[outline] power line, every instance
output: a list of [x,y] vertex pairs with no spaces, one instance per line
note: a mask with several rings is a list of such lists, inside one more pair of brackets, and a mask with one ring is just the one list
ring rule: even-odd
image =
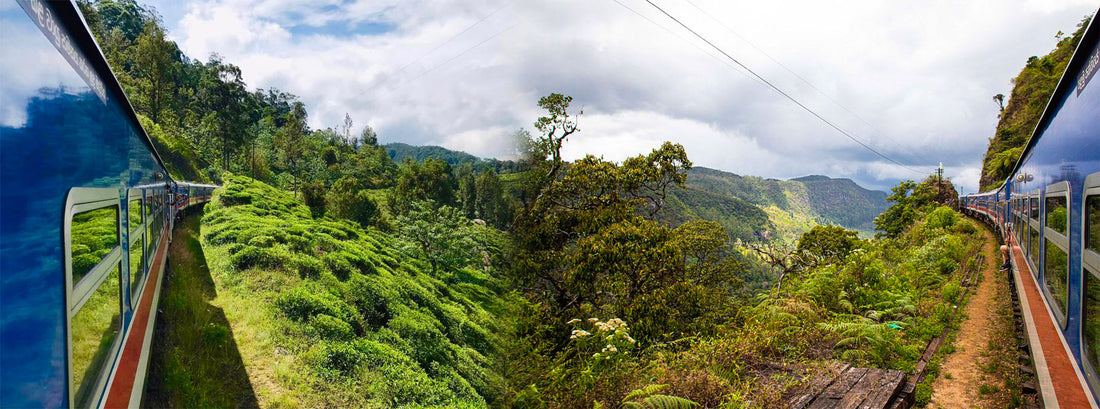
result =
[[729,67],[747,78],[763,86],[765,85],[755,78],[744,72],[736,66],[731,64],[708,52],[698,45],[685,38],[671,29],[660,24],[648,17],[623,3],[619,0],[611,0],[641,18],[672,35],[684,42],[692,46],[704,54],[724,65]]
[[882,153],[865,143],[797,100],[723,50],[656,4],[649,0],[644,0],[649,4],[690,32],[736,64],[741,67],[766,84],[772,89],[835,130],[866,149],[883,158],[915,173],[923,175],[926,174],[910,167]]
[[436,65],[421,73],[415,77],[400,83],[394,88],[391,89],[391,92],[399,89],[403,86],[418,79],[455,60],[469,52],[492,40],[502,34],[516,27],[519,23],[516,23],[492,35],[446,60]]
[[897,141],[862,117],[831,96],[820,89],[811,82],[781,62],[759,47],[751,41],[740,34],[735,30],[699,6],[691,0],[683,0],[715,22],[756,50],[773,62],[804,83],[834,104],[865,124],[877,134],[882,136],[893,143],[904,151],[909,153],[911,158],[915,158],[928,163],[933,163],[930,159],[919,153],[906,148]]
[[488,19],[513,3],[516,0],[509,0],[507,2],[456,34],[434,47],[430,50],[399,68],[395,75],[402,72],[411,65],[420,60],[464,34]]
[[[469,31],[487,20],[499,12],[511,5],[515,0],[510,0],[459,32],[453,35],[446,40],[438,44],[430,50],[408,62],[397,69],[390,77],[396,77],[404,72],[407,68],[431,54]],[[370,85],[368,89],[362,93],[366,94],[378,88],[381,84]],[[419,78],[438,67],[438,65],[421,74],[415,78]],[[486,41],[483,41],[471,48],[475,48]],[[459,54],[463,54],[469,51],[469,49]],[[495,37],[498,33],[489,38]],[[507,28],[510,29],[515,26]]]

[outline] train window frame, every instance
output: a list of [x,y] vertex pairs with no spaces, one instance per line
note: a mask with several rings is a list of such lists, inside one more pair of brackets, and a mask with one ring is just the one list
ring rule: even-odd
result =
[[1100,274],[1100,249],[1093,249],[1088,246],[1088,241],[1090,233],[1088,206],[1088,198],[1096,196],[1100,196],[1100,172],[1089,175],[1085,180],[1085,187],[1082,200],[1081,223],[1081,233],[1082,263],[1084,268],[1091,268],[1098,274]]
[[[122,251],[123,225],[121,220],[123,216],[121,199],[118,188],[97,188],[75,187],[69,190],[65,202],[62,236],[63,248],[66,314],[65,319],[66,353],[66,380],[70,407],[75,406],[76,394],[79,388],[74,381],[73,333],[72,320],[113,271],[118,268],[121,275]],[[117,210],[116,233],[120,239],[118,244],[90,271],[83,276],[79,282],[73,284],[72,239],[73,217],[80,213],[114,206]],[[117,307],[120,319],[117,324],[118,333],[112,341],[95,378],[89,402],[97,402],[102,399],[109,373],[113,370],[113,363],[116,358],[123,338],[122,327],[123,306],[121,300],[123,291],[121,276],[117,290],[120,300]]]
[[[1041,245],[1041,255],[1037,266],[1042,269],[1042,288],[1049,298],[1052,309],[1061,329],[1065,329],[1068,323],[1070,275],[1069,248],[1069,241],[1068,237],[1049,226],[1047,222],[1048,214],[1051,211],[1047,202],[1051,199],[1064,198],[1067,210],[1071,202],[1069,181],[1063,181],[1046,186],[1040,201],[1040,210],[1039,217],[1041,224],[1039,241]],[[1063,301],[1059,302],[1048,283],[1052,282],[1048,270],[1047,264],[1051,259],[1048,253],[1051,243],[1065,255],[1065,265],[1055,267],[1064,271],[1064,280],[1061,284],[1065,287],[1065,292],[1061,296]],[[1067,211],[1066,220],[1067,232],[1068,234],[1069,215]]]
[[1082,346],[1080,350],[1080,360],[1088,370],[1083,371],[1087,380],[1094,388],[1100,385],[1100,375],[1096,373],[1100,368],[1094,367],[1088,356],[1090,345],[1085,329],[1088,321],[1089,301],[1087,293],[1089,280],[1094,279],[1100,281],[1100,249],[1091,249],[1088,245],[1088,236],[1090,232],[1088,198],[1100,196],[1100,171],[1086,177],[1084,184],[1084,190],[1082,194],[1080,226],[1081,227],[1082,271],[1081,279],[1082,283],[1081,317],[1080,336]]
[[[1042,258],[1042,244],[1043,240],[1042,233],[1042,195],[1040,189],[1036,188],[1028,195],[1027,206],[1028,234],[1027,257],[1026,261],[1029,265],[1034,277],[1039,278],[1041,274]],[[1035,217],[1032,217],[1032,208],[1035,207]]]
[[[128,263],[130,306],[130,310],[136,310],[144,285],[148,275],[146,267],[148,263],[145,256],[146,252],[144,243],[147,218],[144,218],[146,198],[144,192],[144,188],[130,188],[128,194],[128,203],[138,202],[141,207],[140,212],[143,216],[140,223],[136,226],[129,226],[130,233],[128,239]],[[133,266],[133,253],[136,251],[140,252],[137,266]]]

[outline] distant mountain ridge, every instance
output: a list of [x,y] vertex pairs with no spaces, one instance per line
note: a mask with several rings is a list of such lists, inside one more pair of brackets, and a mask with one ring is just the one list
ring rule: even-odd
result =
[[[740,175],[720,170],[696,166],[689,171],[685,186],[672,191],[658,217],[676,225],[696,217],[716,221],[725,227],[732,237],[748,240],[771,237],[796,238],[815,224],[836,224],[866,233],[873,230],[873,219],[887,208],[885,192],[865,189],[850,179],[813,175],[785,180]],[[480,158],[470,154],[437,146],[415,146],[402,143],[391,143],[384,146],[395,161],[400,161],[407,157],[419,161],[430,158],[440,159],[454,166],[470,163],[476,169],[492,168],[504,174],[515,170],[515,162]]]
[[789,236],[798,234],[800,230],[808,229],[807,224],[835,224],[869,233],[874,228],[873,219],[887,208],[886,192],[865,189],[848,178],[832,178],[821,175],[812,175],[786,180],[746,176],[704,167],[695,167],[689,171],[686,187],[732,197],[757,205],[767,211],[774,227],[780,230],[780,234]]
[[811,204],[815,211],[827,220],[846,227],[865,231],[874,230],[873,219],[887,209],[887,193],[863,188],[850,179],[844,178],[831,178],[820,175],[813,175],[792,179],[790,181],[800,182],[808,188]]

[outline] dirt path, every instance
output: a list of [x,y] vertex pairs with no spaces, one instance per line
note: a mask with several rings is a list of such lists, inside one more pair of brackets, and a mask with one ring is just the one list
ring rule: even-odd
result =
[[966,319],[960,325],[954,345],[956,351],[945,356],[939,376],[932,385],[932,398],[928,407],[942,408],[1004,407],[1005,401],[1011,401],[1011,395],[1019,393],[1007,388],[1005,369],[1011,356],[1012,333],[1011,302],[1008,284],[1002,272],[998,271],[1000,259],[997,253],[997,243],[991,234],[983,229],[985,238],[983,249],[985,260],[977,288],[972,290],[969,302],[965,309]]

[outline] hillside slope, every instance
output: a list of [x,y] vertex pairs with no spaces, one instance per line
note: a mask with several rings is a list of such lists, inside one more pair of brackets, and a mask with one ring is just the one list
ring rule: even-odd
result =
[[791,181],[798,182],[806,186],[812,209],[823,217],[826,221],[853,229],[868,231],[873,229],[873,219],[887,208],[886,193],[881,191],[875,191],[863,188],[850,179],[833,179],[825,176],[813,175],[792,179]]
[[[507,298],[488,288],[490,265],[432,274],[426,262],[407,256],[399,239],[374,229],[364,229],[347,220],[312,219],[310,209],[293,199],[290,194],[243,176],[230,177],[206,207],[202,222],[202,243],[216,287],[215,304],[225,311],[261,406],[334,407],[485,407],[501,395],[502,378],[491,366],[499,344],[494,334],[501,333],[496,316]],[[500,252],[501,236],[494,229],[471,225],[465,228],[489,258]]]
[[689,172],[687,183],[688,188],[736,198],[755,205],[768,212],[771,222],[781,236],[797,235],[809,228],[808,224],[816,223],[823,224],[827,223],[838,224],[847,228],[868,232],[873,229],[873,218],[887,208],[886,192],[867,190],[849,179],[835,179],[818,175],[809,176],[783,181],[750,176],[742,176],[727,172],[697,166]]

